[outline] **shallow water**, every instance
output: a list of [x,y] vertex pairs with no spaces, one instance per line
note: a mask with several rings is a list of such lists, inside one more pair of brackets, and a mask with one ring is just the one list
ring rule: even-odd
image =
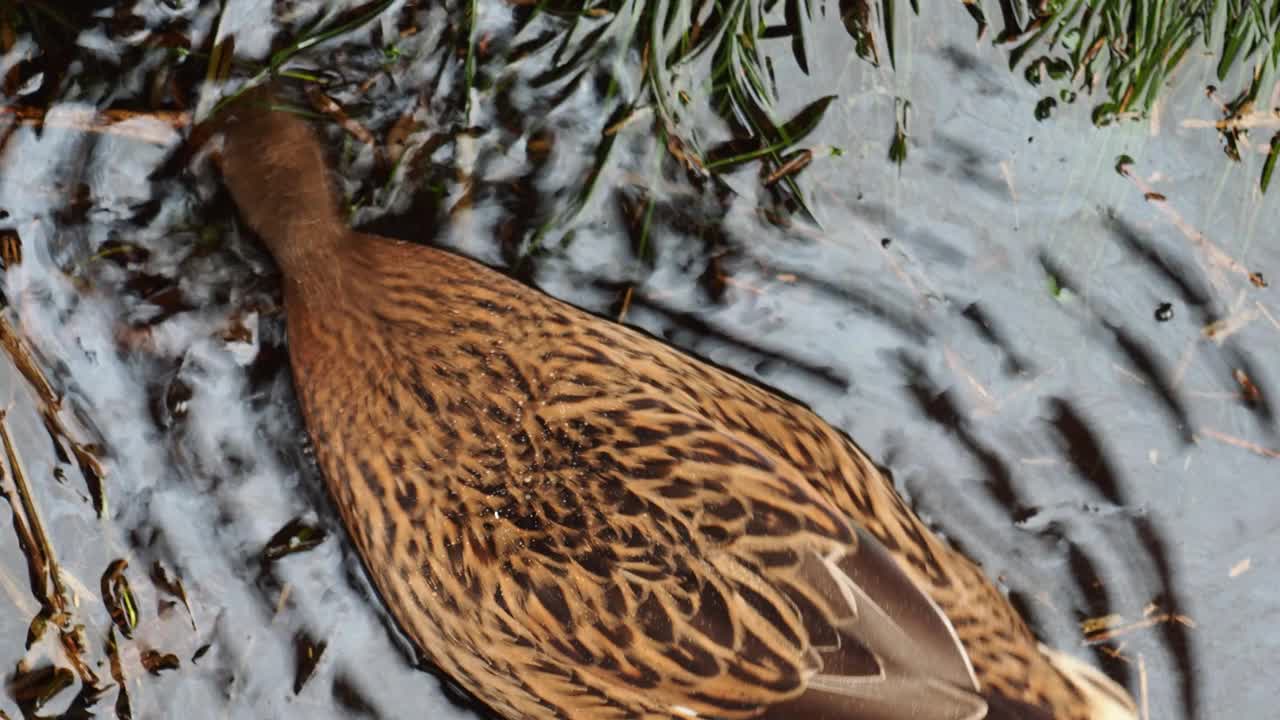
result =
[[[886,465],[919,512],[1001,581],[1047,642],[1094,660],[1146,700],[1152,718],[1268,716],[1270,685],[1248,680],[1280,657],[1276,562],[1267,550],[1280,536],[1273,359],[1280,350],[1280,302],[1247,274],[1280,275],[1280,209],[1256,194],[1260,155],[1229,166],[1214,134],[1184,121],[1216,118],[1210,60],[1184,65],[1151,121],[1094,129],[1084,100],[1039,123],[1032,110],[1044,93],[1007,72],[1005,52],[977,42],[960,3],[935,3],[901,30],[897,72],[859,62],[841,24],[820,16],[808,24],[809,74],[799,71],[788,40],[765,41],[784,120],[822,94],[838,95],[806,147],[826,148],[798,178],[815,221],[777,211],[780,195],[762,186],[757,164],[699,183],[663,164],[644,109],[617,136],[606,167],[576,215],[563,217],[587,183],[601,135],[640,86],[634,61],[613,66],[616,94],[602,93],[601,69],[576,83],[548,78],[556,46],[531,40],[564,32],[562,19],[527,17],[505,2],[479,2],[477,89],[466,91],[454,9],[393,10],[370,26],[300,57],[342,81],[331,94],[380,139],[404,115],[417,121],[393,172],[368,147],[329,127],[358,224],[387,234],[443,245],[512,271],[566,301],[635,325],[807,402]],[[110,134],[77,127],[77,110],[145,106],[162,79],[195,87],[204,67],[196,58],[170,72],[146,42],[176,28],[200,49],[218,26],[216,8],[134,9],[134,21],[81,18],[82,83],[42,88],[14,103],[54,102],[44,130],[8,124],[0,151],[0,222],[21,237],[22,259],[5,273],[6,316],[62,394],[66,436],[51,442],[38,413],[43,403],[11,362],[0,373],[12,405],[6,420],[53,548],[101,697],[79,676],[43,704],[40,714],[120,715],[112,655],[134,717],[462,717],[467,714],[414,659],[372,594],[310,461],[287,375],[275,272],[265,254],[239,229],[207,163],[185,161],[182,134],[143,117]],[[0,709],[12,717],[35,712],[18,687],[25,672],[71,663],[54,630],[25,647],[37,610],[24,554],[5,523],[1,542],[0,666],[12,669]],[[104,573],[119,558],[136,602],[137,626],[126,640],[104,604]],[[677,74],[694,100],[681,112],[702,138],[728,138],[722,121],[708,111],[697,65]],[[67,452],[71,441],[102,445],[105,511],[97,518],[90,483]],[[326,534],[312,549],[264,561],[264,549],[293,519]],[[900,167],[887,160],[897,97],[910,99],[908,160]],[[241,53],[266,52],[271,25],[242,19]],[[1080,621],[1111,615],[1114,640],[1086,644]],[[316,5],[296,2],[283,28],[308,25]],[[149,650],[174,654],[178,668],[146,672]],[[1122,153],[1136,159],[1127,176],[1113,170]],[[536,237],[542,251],[519,260]]]

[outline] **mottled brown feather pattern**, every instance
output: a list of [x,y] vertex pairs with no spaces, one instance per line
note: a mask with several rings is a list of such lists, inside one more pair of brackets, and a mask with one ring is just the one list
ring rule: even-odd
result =
[[[471,261],[441,251],[348,231],[339,222],[318,144],[302,122],[286,115],[243,109],[227,123],[222,168],[243,214],[268,245],[285,275],[289,341],[295,384],[322,469],[349,533],[393,616],[426,657],[495,710],[509,718],[776,717],[833,706],[832,718],[913,717],[901,698],[936,685],[938,717],[981,717],[985,697],[1000,695],[1067,720],[1097,717],[1083,693],[1041,652],[1026,625],[976,567],[932,535],[908,509],[879,469],[844,435],[805,408],[630,329],[589,315]],[[856,677],[903,682],[906,690],[822,705],[815,687]]]

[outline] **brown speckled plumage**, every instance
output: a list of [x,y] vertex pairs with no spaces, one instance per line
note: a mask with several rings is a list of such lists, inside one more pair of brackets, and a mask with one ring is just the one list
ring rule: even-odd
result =
[[323,151],[302,120],[242,103],[224,123],[223,173],[245,218],[266,242],[284,272],[290,355],[304,416],[332,496],[372,578],[396,620],[429,660],[507,718],[1008,718],[1117,719],[1135,717],[1129,697],[1093,669],[1040,647],[1022,620],[975,566],[932,535],[855,443],[807,409],[629,328],[592,316],[475,263],[442,251],[353,232],[341,225],[326,179]]

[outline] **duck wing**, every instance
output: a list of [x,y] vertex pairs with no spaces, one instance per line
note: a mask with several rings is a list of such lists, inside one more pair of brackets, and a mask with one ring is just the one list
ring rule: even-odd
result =
[[[806,410],[633,331],[610,324],[455,259],[428,258],[451,266],[438,284],[423,283],[417,249],[385,245],[399,253],[396,268],[384,268],[355,321],[331,329],[332,314],[290,312],[290,343],[309,351],[293,356],[295,376],[320,463],[370,575],[399,623],[431,661],[487,703],[512,717],[769,717],[815,712],[831,720],[979,719],[985,712],[967,657],[945,615],[826,487],[885,483],[860,453],[840,460],[841,437]],[[318,401],[339,387],[352,392]]]
[[[952,720],[985,718],[988,704],[977,694],[978,685],[965,651],[945,614],[903,570],[879,540],[832,506],[827,495],[778,450],[786,445],[782,438],[761,441],[757,433],[773,424],[795,425],[796,417],[768,418],[768,409],[756,406],[750,432],[740,423],[709,420],[708,405],[715,405],[723,418],[727,406],[714,402],[683,410],[685,392],[669,387],[660,400],[650,391],[622,393],[629,426],[642,429],[620,440],[628,458],[681,456],[679,468],[654,486],[637,486],[672,517],[688,517],[701,532],[730,540],[704,549],[703,558],[710,572],[725,576],[717,556],[725,554],[754,574],[746,584],[748,593],[762,582],[783,596],[762,613],[758,603],[747,603],[738,609],[747,628],[781,620],[804,629],[789,658],[801,674],[793,699],[771,705],[764,718],[809,717],[874,720],[901,718]],[[704,481],[700,489],[722,493],[724,498],[700,497],[690,504],[670,503],[668,495],[685,495],[698,476]],[[813,514],[799,523],[781,519],[781,513]],[[675,428],[680,441],[660,440],[652,447],[640,440],[666,438]],[[712,509],[717,522],[729,518],[739,523],[716,524],[699,507]],[[720,509],[726,506],[743,509],[741,518]],[[730,585],[730,593],[743,593],[742,582]],[[742,382],[725,375],[719,382]],[[732,397],[751,397],[735,390]]]

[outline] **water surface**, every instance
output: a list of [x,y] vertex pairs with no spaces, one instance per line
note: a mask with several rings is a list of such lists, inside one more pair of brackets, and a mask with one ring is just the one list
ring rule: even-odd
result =
[[[816,157],[796,178],[812,217],[788,207],[788,196],[753,163],[712,180],[678,166],[662,148],[634,54],[581,73],[552,73],[567,20],[488,0],[477,3],[477,72],[468,87],[461,8],[396,4],[374,23],[300,55],[288,67],[324,76],[329,94],[383,146],[380,152],[330,122],[327,133],[357,225],[449,248],[503,268],[574,304],[633,325],[807,402],[883,462],[919,513],[1006,587],[1045,641],[1093,660],[1141,696],[1152,718],[1268,716],[1271,688],[1249,678],[1280,657],[1274,545],[1280,537],[1273,360],[1280,351],[1280,304],[1264,280],[1280,273],[1280,209],[1257,194],[1258,153],[1228,165],[1214,133],[1187,121],[1216,119],[1211,60],[1190,61],[1173,80],[1152,119],[1095,129],[1085,98],[1038,122],[1033,109],[1046,93],[1007,73],[1005,52],[975,38],[960,3],[930,3],[900,30],[897,71],[859,61],[843,25],[820,13],[807,23],[808,73],[797,65],[789,39],[763,40],[782,121],[828,93],[837,97],[805,144]],[[216,4],[161,5],[77,18],[76,54],[8,103],[50,108],[43,129],[6,120],[0,146],[0,222],[19,238],[23,256],[4,275],[5,316],[60,394],[63,434],[49,434],[39,413],[48,405],[11,361],[0,372],[11,407],[5,418],[69,597],[66,622],[26,645],[40,606],[16,529],[0,528],[1,666],[10,669],[0,708],[8,715],[243,717],[466,717],[470,711],[422,670],[374,597],[310,460],[288,376],[276,274],[268,258],[240,225],[208,164],[187,157],[182,123],[140,116],[105,131],[85,125],[85,112],[111,109],[189,111],[213,96],[197,53],[178,61],[165,45],[176,36],[205,51],[216,33],[236,33],[238,53],[253,60],[315,19],[317,5],[295,2],[278,22],[246,14],[263,3],[233,2],[220,26]],[[678,70],[671,93],[687,92],[681,131],[710,146],[732,133],[710,109],[702,59]],[[66,637],[80,637],[87,666],[41,704],[26,690],[75,665]],[[72,444],[97,445],[104,470],[102,514]],[[107,610],[122,575],[137,602],[130,639]],[[892,164],[887,152],[905,98],[908,160]],[[301,551],[267,559],[281,528],[303,529]],[[603,137],[614,138],[603,170],[594,175]],[[637,97],[635,117],[611,131]]]

